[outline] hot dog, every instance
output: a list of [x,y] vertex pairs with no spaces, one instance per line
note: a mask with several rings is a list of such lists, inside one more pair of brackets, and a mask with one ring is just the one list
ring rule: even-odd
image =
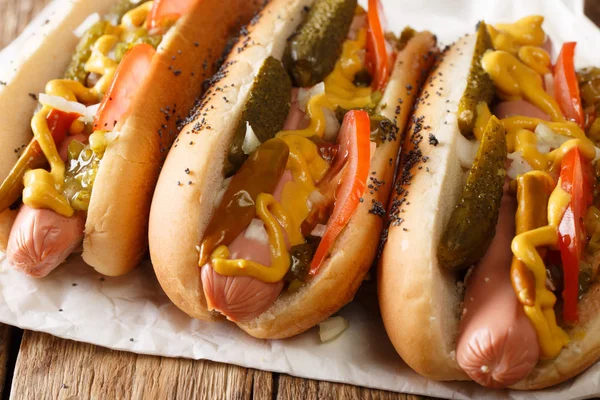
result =
[[574,43],[565,43],[553,66],[547,50],[548,39],[541,27],[543,17],[530,15],[512,24],[487,25],[482,21],[474,33],[462,37],[446,49],[421,92],[401,154],[398,178],[388,211],[389,226],[378,269],[379,299],[384,325],[399,355],[418,373],[436,380],[473,380],[482,385],[495,388],[535,389],[557,384],[581,372],[600,358],[600,340],[596,333],[600,328],[598,266],[596,189],[597,133],[596,110],[599,105],[597,69],[575,71],[573,61]]
[[[65,260],[79,245],[83,243],[83,260],[102,274],[114,276],[126,273],[137,265],[147,249],[147,227],[151,198],[160,167],[175,136],[177,124],[192,107],[196,97],[202,94],[203,82],[218,69],[219,58],[242,23],[249,20],[262,5],[261,1],[165,0],[144,1],[114,0],[93,1],[78,0],[62,6],[48,31],[27,45],[28,52],[12,62],[10,71],[1,71],[0,102],[3,106],[0,165],[0,251],[6,251],[9,263],[30,276],[43,277]],[[51,54],[52,62],[43,61]]]
[[151,260],[162,287],[174,303],[192,317],[204,320],[228,319],[253,336],[261,338],[287,338],[308,329],[328,317],[352,299],[374,259],[382,226],[382,205],[387,202],[401,136],[421,80],[425,76],[437,53],[433,34],[406,30],[399,40],[384,35],[383,10],[377,1],[370,1],[368,11],[358,7],[355,0],[273,0],[244,32],[178,137],[167,158],[153,199],[149,231]]

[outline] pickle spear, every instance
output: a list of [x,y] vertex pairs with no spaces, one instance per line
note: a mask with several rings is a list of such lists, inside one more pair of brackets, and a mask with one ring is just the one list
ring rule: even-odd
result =
[[207,229],[200,247],[200,266],[205,263],[214,249],[223,244],[227,245],[248,226],[256,214],[256,199],[260,193],[273,193],[284,172],[289,154],[289,147],[282,139],[274,138],[265,142],[254,151],[234,176],[224,194],[219,206],[215,211]]
[[284,53],[284,64],[291,76],[295,86],[304,87],[312,86],[320,82],[333,71],[336,62],[341,54],[343,43],[348,33],[357,5],[357,0],[317,0],[310,9],[304,21],[293,36],[289,40]]
[[230,147],[225,168],[226,177],[232,175],[243,163],[247,157],[242,148],[248,122],[258,139],[263,142],[274,137],[283,127],[291,106],[291,94],[292,86],[290,78],[279,60],[269,56],[264,62],[251,87],[249,98],[243,109],[242,114],[235,131],[234,138]]
[[481,59],[483,55],[488,49],[492,49],[492,43],[485,24],[482,20],[478,26],[475,48],[467,81],[467,86],[459,102],[458,111],[458,123],[461,133],[468,138],[472,138],[476,117],[476,108],[477,104],[483,101],[489,105],[494,97],[494,85],[489,75],[483,69],[481,63]]
[[505,132],[503,127],[496,117],[492,116],[485,128],[480,146],[472,168],[469,174],[466,185],[442,236],[438,251],[438,259],[441,265],[452,270],[458,270],[467,268],[475,263],[484,255],[494,236],[503,192],[503,187],[506,173],[505,166],[507,154]]

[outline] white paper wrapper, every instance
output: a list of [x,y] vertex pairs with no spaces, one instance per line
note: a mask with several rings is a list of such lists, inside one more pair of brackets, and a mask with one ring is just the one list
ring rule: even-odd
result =
[[[95,344],[115,349],[147,354],[212,360],[321,380],[333,381],[393,391],[459,399],[476,398],[512,398],[575,399],[600,395],[600,364],[595,365],[575,379],[552,389],[528,393],[486,390],[472,383],[455,382],[447,383],[428,381],[410,370],[398,357],[386,336],[377,309],[375,283],[367,281],[353,302],[338,313],[349,320],[349,327],[337,340],[321,345],[316,328],[295,338],[282,341],[262,341],[250,337],[229,323],[206,323],[191,319],[170,303],[157,282],[148,261],[128,275],[120,278],[103,278],[82,262],[78,256],[74,256],[46,279],[38,280],[25,277],[9,269],[6,260],[0,261],[0,321],[26,329],[42,331],[61,337]],[[546,16],[545,28],[556,46],[567,40],[577,40],[577,66],[600,65],[600,53],[597,49],[600,33],[582,14],[582,0],[493,0],[487,1],[455,0],[384,0],[389,26],[398,31],[408,24],[418,29],[431,29],[443,44],[449,44],[459,36],[472,31],[477,21],[484,18],[487,22],[513,21],[525,15],[539,13]],[[35,33],[52,12],[60,12],[61,5],[70,0],[56,0],[39,16],[19,39],[0,54],[0,67],[18,58],[18,50],[35,40]]]

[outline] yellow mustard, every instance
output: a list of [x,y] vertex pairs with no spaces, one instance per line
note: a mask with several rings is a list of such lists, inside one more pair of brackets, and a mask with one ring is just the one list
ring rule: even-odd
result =
[[290,152],[286,168],[291,172],[293,179],[285,185],[282,192],[281,203],[287,215],[289,215],[292,225],[292,236],[290,236],[290,241],[291,245],[295,245],[304,243],[304,238],[301,232],[301,226],[304,220],[308,217],[310,209],[309,210],[308,199],[311,193],[317,189],[314,183],[319,181],[327,171],[328,165],[318,152],[317,146],[311,141],[301,136],[289,135],[282,138],[289,146]]
[[[256,205],[257,215],[265,224],[272,250],[272,265],[268,267],[252,261],[241,259],[230,260],[228,247],[224,245],[220,246],[212,253],[211,260],[213,267],[218,273],[228,276],[250,276],[265,282],[276,282],[282,279],[289,268],[289,255],[285,246],[285,241],[281,242],[279,235],[284,236],[280,226],[284,226],[291,247],[305,242],[300,226],[309,214],[308,199],[310,195],[316,188],[314,183],[323,177],[328,168],[328,164],[320,156],[316,145],[308,139],[301,136],[288,135],[281,138],[288,144],[290,151],[286,167],[292,174],[293,179],[284,186],[280,205],[271,194],[261,193],[257,198]],[[288,264],[284,264],[280,257],[288,259]],[[272,249],[279,249],[275,254]],[[283,250],[279,247],[283,242]],[[275,265],[276,270],[272,271]]]
[[551,72],[550,69],[551,64],[550,57],[547,51],[540,47],[532,46],[522,46],[518,51],[519,58],[524,64],[540,74],[543,75]]
[[500,120],[507,133],[507,144],[509,153],[514,151],[516,133],[522,129],[535,130],[538,124],[542,124],[546,125],[555,132],[561,135],[582,140],[589,140],[582,129],[575,123],[571,121],[555,122],[549,122],[538,118],[519,116],[512,116]]
[[[546,288],[546,270],[545,265],[536,248],[548,246],[555,247],[558,242],[558,226],[570,201],[570,195],[563,190],[559,181],[550,197],[548,205],[548,219],[549,225],[532,230],[518,235],[513,239],[511,247],[513,254],[531,270],[534,276],[536,288],[535,306],[524,306],[524,310],[537,332],[542,358],[554,358],[569,341],[568,335],[557,325],[554,310],[554,306],[556,302],[556,296]],[[546,173],[535,171],[530,173],[543,174],[554,184],[552,177]]]
[[[107,90],[113,79],[118,64],[108,56],[123,35],[132,27],[143,25],[152,6],[152,1],[143,4],[126,13],[122,19],[120,26],[114,27],[113,32],[102,36],[93,44],[90,58],[84,67],[86,71],[96,73],[102,76],[93,88],[88,88],[79,82],[65,79],[56,79],[47,83],[45,90],[48,95],[61,97],[69,101],[76,101],[86,105],[96,104]],[[74,211],[62,190],[64,181],[65,165],[60,157],[47,123],[46,119],[51,110],[49,106],[45,106],[34,115],[31,124],[33,133],[50,165],[50,172],[43,169],[36,169],[27,172],[24,177],[23,203],[33,208],[47,208],[67,217],[73,215]],[[84,124],[80,121],[74,121],[70,128],[70,134],[76,134],[83,132]]]
[[282,208],[271,194],[262,193],[257,197],[256,208],[257,214],[264,223],[269,239],[272,265],[268,267],[256,262],[242,259],[230,260],[228,247],[224,245],[219,246],[211,255],[211,263],[214,270],[218,273],[227,276],[248,276],[253,277],[267,283],[272,283],[281,281],[289,269],[290,265],[289,254],[287,250],[284,234],[281,228],[283,225],[289,235],[291,233],[289,220]]
[[557,101],[544,90],[542,78],[536,71],[522,63],[515,56],[505,51],[497,50],[486,52],[482,58],[482,67],[491,77],[496,87],[504,96],[512,99],[521,97],[533,104],[550,116],[553,121],[565,121]]
[[584,156],[589,159],[594,159],[596,150],[594,146],[589,140],[575,139],[571,139],[565,142],[558,148],[548,153],[543,153],[538,150],[536,143],[537,142],[535,133],[527,129],[520,129],[516,134],[515,150],[522,152],[523,157],[534,170],[544,170],[557,171],[560,167],[563,158],[573,147],[578,147]]
[[533,15],[524,17],[513,23],[507,24],[503,23],[495,25],[495,28],[500,31],[511,36],[518,45],[523,45],[540,46],[544,43],[546,35],[542,28],[544,17],[539,15]]

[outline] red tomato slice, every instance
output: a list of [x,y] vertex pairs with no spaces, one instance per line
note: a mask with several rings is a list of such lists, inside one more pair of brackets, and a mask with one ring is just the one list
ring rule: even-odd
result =
[[558,103],[564,115],[567,119],[575,121],[580,127],[584,128],[585,120],[581,100],[580,93],[574,66],[574,55],[576,44],[575,42],[566,42],[563,45],[554,69],[554,96]]
[[79,117],[79,114],[73,113],[69,113],[55,109],[52,109],[46,118],[47,124],[55,143],[57,147],[62,143],[73,122]]
[[382,6],[379,0],[368,0],[368,26],[367,49],[367,57],[366,64],[367,68],[373,77],[372,85],[373,89],[382,91],[385,87],[391,71],[392,57],[388,52],[387,45],[384,35],[384,24],[382,18],[384,14]]
[[359,110],[353,110],[346,113],[338,138],[340,148],[337,154],[341,157],[347,156],[347,162],[333,211],[328,221],[326,230],[312,260],[309,273],[314,276],[318,271],[324,260],[330,251],[333,244],[354,213],[364,192],[370,165],[370,120],[367,112]]
[[115,75],[109,90],[105,94],[96,116],[94,123],[94,131],[99,130],[112,130],[121,119],[128,111],[132,100],[137,90],[141,85],[148,74],[151,65],[152,59],[156,51],[150,44],[138,44],[126,53],[116,70]]
[[562,161],[560,176],[561,180],[561,186],[572,198],[559,226],[559,242],[563,271],[563,317],[566,322],[573,323],[578,320],[577,309],[579,286],[579,264],[585,245],[585,230],[583,224],[583,218],[591,201],[590,195],[591,191],[590,180],[588,176],[588,165],[581,157],[579,149],[575,147],[566,154]]
[[147,26],[148,30],[153,31],[160,30],[164,27],[170,25],[170,23],[175,21],[183,15],[187,13],[197,0],[154,0],[153,6],[148,17]]

